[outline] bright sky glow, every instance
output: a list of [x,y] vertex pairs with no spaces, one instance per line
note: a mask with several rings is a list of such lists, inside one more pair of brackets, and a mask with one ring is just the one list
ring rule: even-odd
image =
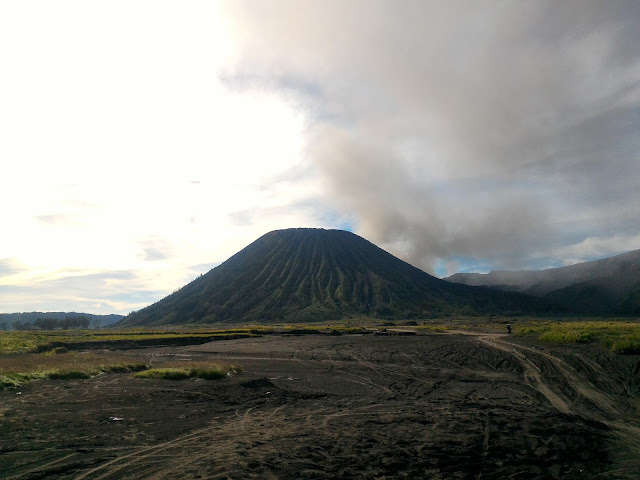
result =
[[[0,312],[69,309],[124,313],[143,306],[192,279],[265,232],[278,227],[323,223],[309,214],[285,208],[315,195],[313,182],[303,181],[293,187],[279,187],[278,177],[304,164],[302,137],[305,127],[305,114],[289,100],[271,92],[254,89],[232,90],[218,79],[233,55],[228,28],[218,4],[210,2],[2,2],[0,9],[0,62],[4,73],[0,79],[0,127],[3,174],[0,178],[0,218],[4,226],[0,249],[5,268],[0,273]],[[61,279],[76,280],[78,290],[87,275],[104,276],[99,292],[90,283],[80,296],[54,284]],[[117,300],[128,290],[152,293],[135,302]],[[256,207],[272,210],[266,218],[246,216]],[[113,273],[129,272],[127,278],[106,278]]]
[[[162,1],[98,1],[0,0],[0,312],[76,310],[94,313],[126,313],[152,303],[215,266],[269,230],[292,227],[349,228],[425,270],[445,276],[459,269],[558,266],[640,248],[638,131],[640,56],[635,43],[622,41],[639,13],[633,8],[606,9],[589,2],[582,24],[571,15],[571,5],[543,35],[533,22],[554,8],[553,2],[508,9],[488,0],[470,8],[436,2],[408,2],[400,9],[391,2],[268,2]],[[439,19],[428,29],[423,21]],[[452,18],[463,27],[450,28]]]

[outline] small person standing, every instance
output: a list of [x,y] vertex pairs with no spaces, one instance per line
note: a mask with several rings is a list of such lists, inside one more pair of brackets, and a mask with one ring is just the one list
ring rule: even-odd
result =
[[506,324],[507,332],[509,334],[511,334],[512,331],[511,326],[510,324]]

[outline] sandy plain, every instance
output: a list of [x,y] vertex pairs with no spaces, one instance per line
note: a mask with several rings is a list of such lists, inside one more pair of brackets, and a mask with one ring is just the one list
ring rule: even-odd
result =
[[141,380],[129,374],[104,374],[90,379],[36,381],[17,391],[0,391],[0,479],[193,479],[489,479],[526,478],[531,479],[640,478],[639,357],[614,355],[594,345],[563,347],[541,344],[534,340],[493,333],[457,331],[419,335],[279,335],[214,342],[195,346],[169,346],[116,351],[100,350],[97,355],[126,354],[157,366],[183,359],[228,362],[241,367],[243,372],[220,381],[192,380]]

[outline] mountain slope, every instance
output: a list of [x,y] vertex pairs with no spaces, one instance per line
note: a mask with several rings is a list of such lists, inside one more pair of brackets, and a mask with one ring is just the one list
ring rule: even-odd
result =
[[576,312],[592,314],[640,314],[640,249],[628,253],[598,260],[569,266],[538,271],[493,271],[488,274],[458,273],[444,279],[454,283],[477,286],[484,286],[503,291],[519,292],[544,298],[557,302]]
[[162,300],[125,318],[119,325],[148,325],[226,322],[264,322],[275,321],[298,322],[335,319],[361,315],[385,318],[415,318],[451,314],[505,313],[509,314],[545,312],[551,309],[548,302],[522,295],[500,293],[487,289],[455,285],[435,278],[397,258],[357,235],[345,231],[316,229],[289,229],[269,232],[214,269]]

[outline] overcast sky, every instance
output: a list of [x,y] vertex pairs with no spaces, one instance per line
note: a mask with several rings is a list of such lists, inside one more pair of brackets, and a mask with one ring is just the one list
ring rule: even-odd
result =
[[152,303],[207,271],[269,230],[299,226],[349,229],[426,271],[441,276],[463,271],[542,268],[569,264],[640,249],[640,1],[473,1],[303,1],[54,1],[0,1],[0,312],[73,310],[94,313],[127,313]]

